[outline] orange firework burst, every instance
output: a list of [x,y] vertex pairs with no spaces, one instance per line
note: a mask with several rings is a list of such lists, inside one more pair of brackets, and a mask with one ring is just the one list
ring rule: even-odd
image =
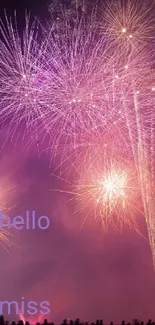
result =
[[[154,22],[155,24],[153,9],[153,4],[148,0],[144,1],[146,2],[141,3],[137,0],[133,2],[129,0],[125,1],[118,0],[120,1],[110,1],[108,6],[106,4],[106,16],[105,16],[107,23],[108,34],[115,43],[116,44],[120,46],[123,45],[123,53],[125,48],[133,50],[141,50],[146,44],[151,37],[153,38]],[[102,30],[102,24],[101,27]]]
[[137,178],[134,171],[131,167],[124,167],[121,163],[117,162],[118,163],[111,163],[108,165],[103,164],[105,163],[100,163],[90,167],[90,169],[85,173],[84,177],[81,177],[79,183],[75,186],[76,190],[76,199],[78,202],[78,211],[84,210],[88,210],[87,215],[95,214],[95,217],[100,219],[102,223],[104,230],[107,230],[109,224],[113,225],[115,229],[122,230],[125,224],[139,232],[137,224],[135,217],[135,208],[140,211],[140,206],[139,202],[140,194],[140,190]]
[[[71,194],[72,196],[71,200],[75,201],[76,205],[75,214],[81,215],[85,215],[84,222],[87,219],[94,219],[99,220],[102,224],[104,232],[108,230],[109,225],[112,225],[116,231],[121,232],[126,225],[131,229],[134,229],[137,233],[141,233],[138,226],[138,219],[144,214],[143,210],[143,206],[141,198],[141,189],[137,172],[133,161],[128,161],[127,157],[124,157],[125,153],[121,152],[121,155],[115,153],[109,149],[100,150],[100,155],[98,154],[95,159],[87,159],[90,161],[85,160],[85,169],[83,165],[80,171],[77,167],[76,174],[76,181],[74,184],[65,179],[68,189],[59,191],[60,192]],[[58,177],[61,178],[64,182],[64,178]]]

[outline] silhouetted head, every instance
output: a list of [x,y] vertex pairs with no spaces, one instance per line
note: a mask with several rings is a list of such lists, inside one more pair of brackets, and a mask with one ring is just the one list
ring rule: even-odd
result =
[[47,319],[44,319],[44,323],[42,324],[46,324],[44,325],[48,324],[48,323]]

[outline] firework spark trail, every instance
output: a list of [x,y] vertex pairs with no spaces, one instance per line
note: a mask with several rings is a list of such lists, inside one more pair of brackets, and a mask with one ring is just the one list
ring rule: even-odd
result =
[[[151,175],[150,174],[151,172],[149,164],[149,159],[150,159],[148,154],[146,140],[146,131],[147,130],[143,129],[141,118],[141,114],[139,108],[140,103],[138,101],[138,97],[136,93],[134,95],[134,101],[135,105],[134,105],[136,117],[138,134],[138,143],[137,141],[138,149],[138,159],[139,171],[139,175],[141,186],[142,198],[144,206],[145,216],[146,221],[148,230],[148,234],[151,248],[154,267],[155,267],[155,222],[154,217],[155,209],[154,198],[152,194],[153,187],[152,189]],[[151,163],[151,169],[153,168],[152,164],[152,160]]]
[[[130,72],[131,83],[129,83],[131,91],[130,100],[125,96],[123,90],[123,106],[125,114],[125,117],[133,154],[139,177],[145,214],[145,218],[148,230],[148,234],[152,253],[154,268],[155,266],[155,225],[154,216],[155,210],[154,195],[154,153],[155,149],[154,144],[154,127],[155,117],[153,112],[153,108],[151,108],[153,94],[151,94],[151,68],[153,57],[147,50],[146,45],[150,48],[148,40],[150,40],[153,34],[152,33],[155,27],[152,8],[142,7],[140,9],[138,4],[127,1],[126,4],[118,3],[113,3],[115,6],[115,10],[109,6],[107,13],[107,19],[111,33],[111,37],[116,46],[122,50],[122,57],[128,57],[130,62],[133,56],[137,56],[139,60],[139,74],[141,78],[141,82],[135,79],[135,72],[134,70]],[[128,101],[133,104],[132,112],[130,115],[130,110],[128,106]],[[142,48],[145,48],[144,56],[142,60],[140,60]],[[150,56],[150,60],[148,60],[148,55]],[[152,91],[154,91],[154,87],[152,87]],[[147,79],[147,73],[149,77]]]
[[40,124],[43,119],[42,117],[44,113],[44,97],[46,93],[46,88],[45,83],[46,77],[46,73],[42,64],[41,56],[44,52],[44,48],[45,44],[44,41],[39,40],[41,44],[38,43],[39,33],[41,28],[37,21],[32,22],[30,16],[25,16],[25,28],[23,33],[19,34],[16,16],[15,16],[13,21],[9,20],[5,14],[5,22],[0,21],[0,33],[1,37],[0,44],[1,48],[0,55],[0,96],[1,94],[0,105],[1,108],[0,113],[4,126],[10,123],[13,130],[14,131],[22,121],[23,125],[29,127],[34,126],[39,119]]

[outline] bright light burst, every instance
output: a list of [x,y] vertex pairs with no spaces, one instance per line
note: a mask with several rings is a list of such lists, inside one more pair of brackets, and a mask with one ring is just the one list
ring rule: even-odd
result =
[[77,183],[72,189],[76,199],[77,204],[77,208],[76,212],[81,213],[90,218],[94,215],[96,219],[101,221],[104,231],[108,229],[109,225],[112,225],[118,231],[122,231],[125,225],[127,225],[131,228],[140,233],[136,219],[137,217],[140,218],[143,213],[142,203],[140,197],[140,188],[137,177],[133,167],[128,166],[124,166],[123,162],[110,162],[101,160],[89,166],[89,170],[85,170],[84,174],[81,174]]
[[[92,156],[90,154],[81,161],[83,166],[79,170],[78,162],[73,164],[72,174],[68,176],[68,171],[64,172],[67,178],[63,178],[62,175],[58,177],[64,182],[66,189],[57,191],[60,192],[68,193],[72,200],[76,202],[75,215],[82,215],[85,221],[95,218],[97,222],[101,222],[104,231],[108,230],[109,226],[113,226],[116,231],[119,232],[123,231],[124,227],[127,226],[140,234],[139,222],[144,215],[143,203],[141,197],[141,188],[138,174],[135,169],[134,160],[130,161],[129,162],[125,152],[117,153],[112,150],[112,148],[98,146],[95,155],[93,155],[93,148],[90,148],[90,153],[92,150]],[[71,182],[69,178],[74,176],[74,182]]]

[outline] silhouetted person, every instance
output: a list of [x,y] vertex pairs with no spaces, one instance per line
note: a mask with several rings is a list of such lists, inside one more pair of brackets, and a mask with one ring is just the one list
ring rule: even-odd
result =
[[64,319],[62,324],[65,325],[67,325],[67,319]]
[[147,325],[151,325],[152,324],[152,320],[150,318],[147,324]]
[[[76,321],[70,320],[64,319],[64,320],[61,325],[104,325],[103,322],[103,320],[98,320],[97,318],[96,322],[82,322],[78,319],[74,320]],[[23,321],[21,320],[20,320],[16,323],[17,322],[13,321],[9,324],[9,323],[7,320],[6,322],[4,318],[1,314],[0,319],[0,325],[24,325]],[[155,322],[154,322],[150,319],[145,323],[136,319],[135,318],[132,322],[132,325],[155,325]],[[38,321],[36,325],[56,325],[53,322],[49,323],[46,318],[43,323],[44,324],[40,324]],[[128,321],[127,323],[123,320],[120,325],[131,325],[130,321],[129,323]],[[26,325],[30,325],[30,324],[27,320],[25,324]],[[113,325],[113,322],[110,322],[110,325]]]
[[18,325],[24,325],[23,321],[21,320],[19,320],[17,324]]
[[134,325],[139,325],[139,322],[136,318],[134,321]]
[[4,317],[2,316],[0,316],[0,325],[4,325]]
[[47,319],[44,319],[43,325],[47,325],[48,323]]

